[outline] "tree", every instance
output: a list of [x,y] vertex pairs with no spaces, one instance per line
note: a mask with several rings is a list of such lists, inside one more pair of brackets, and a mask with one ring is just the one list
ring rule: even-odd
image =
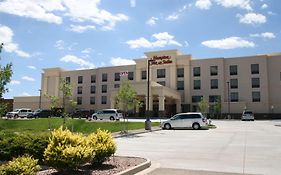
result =
[[66,81],[66,79],[61,78],[60,81],[59,90],[62,92],[63,96],[63,107],[65,110],[65,99],[71,97],[72,95],[72,87],[70,83]]
[[202,97],[200,102],[198,103],[199,111],[203,113],[204,114],[206,114],[206,111],[209,105],[207,100]]
[[219,117],[221,114],[221,108],[222,106],[221,102],[221,98],[217,98],[214,105],[214,110],[217,117]]

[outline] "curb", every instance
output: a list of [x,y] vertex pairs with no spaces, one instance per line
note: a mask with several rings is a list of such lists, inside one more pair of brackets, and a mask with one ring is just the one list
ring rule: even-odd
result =
[[136,166],[129,169],[123,171],[116,174],[114,175],[133,175],[142,171],[150,167],[151,165],[151,161],[148,159],[145,160],[147,161]]
[[140,134],[152,132],[162,130],[161,128],[156,128],[158,129],[147,130],[149,131],[143,130],[145,131],[134,132],[125,134],[121,134],[118,132],[115,136],[114,133],[112,133],[112,137],[115,138],[120,138],[124,137],[137,135]]

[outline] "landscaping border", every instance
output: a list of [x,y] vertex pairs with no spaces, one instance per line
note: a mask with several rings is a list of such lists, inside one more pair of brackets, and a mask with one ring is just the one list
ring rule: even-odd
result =
[[[146,161],[138,165],[125,170],[114,175],[133,175],[142,171],[150,167],[151,165],[151,161],[149,159],[143,158],[147,160]],[[136,157],[130,157],[132,158],[136,158]],[[142,157],[138,157],[137,158],[141,158]]]

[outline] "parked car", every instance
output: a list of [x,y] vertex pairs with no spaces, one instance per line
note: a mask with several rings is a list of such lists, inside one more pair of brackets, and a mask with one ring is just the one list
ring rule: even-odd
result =
[[117,120],[121,120],[119,119],[123,118],[122,112],[120,110],[116,109],[102,109],[104,110],[100,110],[95,113],[92,115],[92,119],[96,120],[98,119],[102,119]]
[[28,116],[26,117],[31,118],[47,118],[52,116],[52,111],[48,109],[37,109],[37,110],[32,113],[33,114],[28,114]]
[[10,112],[9,111],[6,115],[6,117],[11,118],[15,118],[22,117],[20,118],[26,117],[30,114],[32,114],[32,110],[28,108],[24,108],[20,109],[15,109],[14,111]]
[[175,128],[173,129],[180,128],[188,128],[199,129],[202,127],[208,126],[207,125],[207,118],[201,113],[197,112],[193,112],[191,113],[180,113],[175,115],[166,121],[161,122],[161,127],[164,129],[168,129]]
[[75,112],[70,113],[70,117],[75,118],[87,118],[91,117],[91,113],[90,110],[80,109],[78,110],[73,111]]
[[254,115],[252,111],[243,111],[241,118],[242,121],[248,120],[253,121],[255,120]]

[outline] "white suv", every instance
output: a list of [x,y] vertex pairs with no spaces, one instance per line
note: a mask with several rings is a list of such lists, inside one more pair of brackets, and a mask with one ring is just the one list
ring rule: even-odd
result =
[[9,111],[6,115],[6,117],[10,118],[14,117],[13,118],[23,117],[27,117],[28,115],[33,113],[31,109],[27,108],[24,108],[20,109],[15,109],[14,111],[10,112]]
[[255,117],[254,119],[254,115],[252,111],[243,111],[241,119],[242,121],[247,120],[254,121]]
[[120,110],[114,109],[102,109],[104,110],[100,110],[93,114],[92,115],[92,119],[96,120],[98,119],[102,119],[117,120],[121,120],[119,119],[123,118],[123,116]]
[[188,128],[199,129],[202,127],[207,126],[207,118],[202,115],[202,113],[196,112],[188,113],[180,113],[175,115],[171,118],[166,121],[161,122],[161,126],[163,129],[180,128]]

